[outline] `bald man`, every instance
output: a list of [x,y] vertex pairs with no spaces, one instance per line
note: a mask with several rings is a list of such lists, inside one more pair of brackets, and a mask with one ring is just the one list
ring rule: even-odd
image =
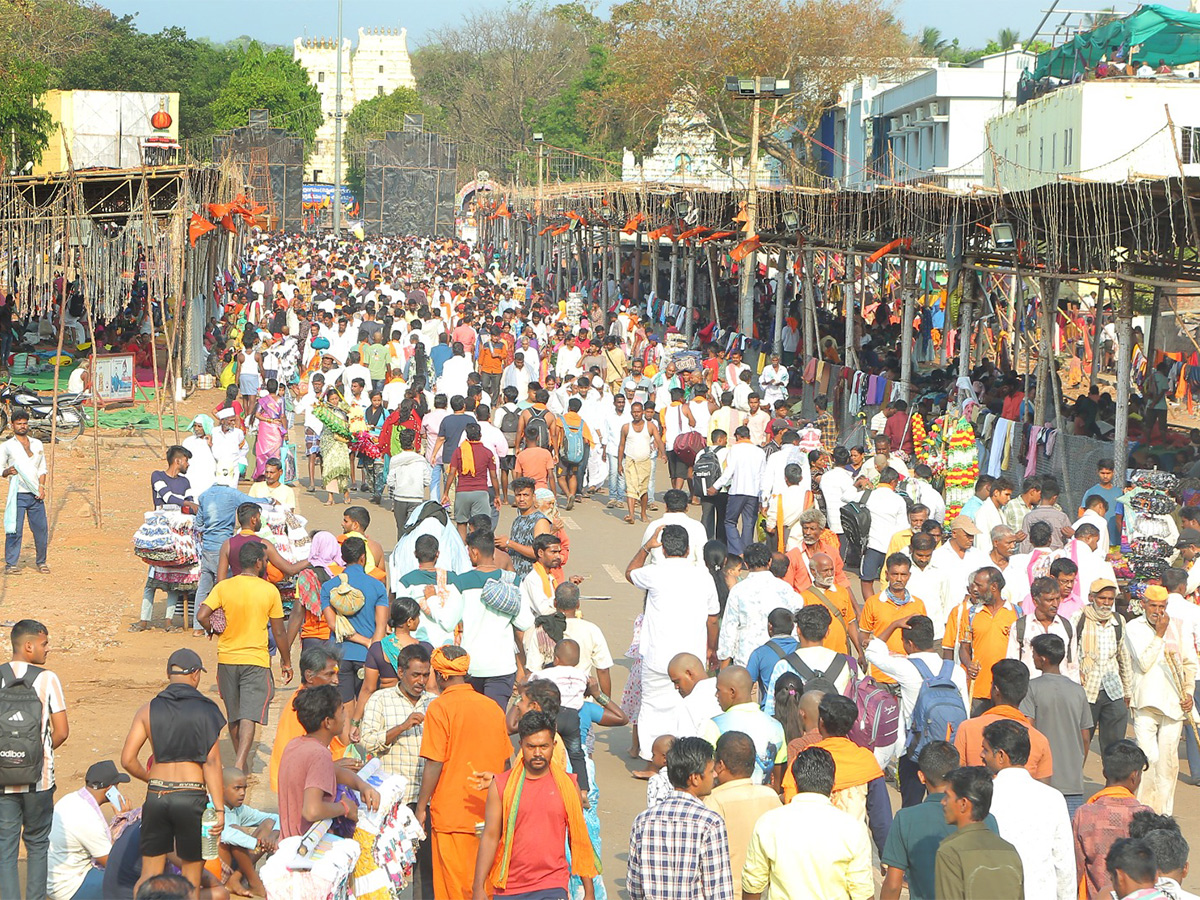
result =
[[703,727],[700,736],[715,745],[720,737],[728,732],[741,732],[749,736],[755,746],[755,761],[752,779],[756,784],[769,784],[777,790],[781,788],[787,757],[787,748],[782,725],[778,720],[762,711],[752,699],[753,680],[748,670],[741,666],[731,665],[722,670],[716,678],[716,695],[723,712],[709,720]]
[[707,676],[706,665],[696,656],[689,653],[680,653],[673,657],[668,666],[668,676],[682,699],[676,708],[676,725],[673,733],[677,738],[701,735],[702,728],[712,717],[722,712],[716,696],[717,679]]

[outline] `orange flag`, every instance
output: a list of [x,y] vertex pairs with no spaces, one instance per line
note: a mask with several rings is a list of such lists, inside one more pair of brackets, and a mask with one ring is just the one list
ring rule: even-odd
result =
[[729,237],[734,236],[736,232],[730,231],[718,231],[701,239],[699,243],[704,243]]
[[198,238],[204,234],[216,228],[216,226],[197,213],[193,213],[189,223],[189,241],[191,246],[194,247]]
[[219,219],[225,216],[230,212],[230,208],[229,204],[207,204],[207,211],[210,217],[214,219]]
[[710,229],[706,226],[698,226],[688,230],[679,235],[679,240],[684,241],[699,236]]
[[629,234],[635,233],[639,225],[645,221],[645,215],[641,213],[637,213],[637,214],[628,219],[625,225],[622,229],[622,233]]
[[221,219],[221,225],[228,231],[235,234],[237,230],[237,226],[231,213],[227,212]]
[[730,257],[735,261],[740,262],[749,255],[757,250],[761,245],[761,239],[756,235],[739,243],[730,253]]

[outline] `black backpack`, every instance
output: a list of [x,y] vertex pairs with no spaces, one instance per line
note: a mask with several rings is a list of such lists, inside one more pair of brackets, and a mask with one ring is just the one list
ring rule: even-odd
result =
[[525,447],[536,446],[548,450],[550,446],[550,433],[549,424],[545,418],[548,412],[545,408],[540,410],[532,409],[526,424],[524,433]]
[[508,443],[510,450],[516,447],[516,438],[519,427],[519,421],[520,413],[514,404],[510,409],[507,404],[501,406],[502,415],[500,419],[499,429],[504,435]]
[[25,786],[36,785],[42,776],[45,751],[45,734],[43,726],[43,703],[32,685],[44,670],[30,664],[21,678],[17,678],[10,664],[4,664],[0,669],[0,786]]
[[868,489],[863,494],[862,498],[845,503],[841,509],[841,518],[846,554],[844,564],[853,568],[860,563],[871,525],[871,514],[866,504],[873,489]]
[[[1018,647],[1018,658],[1024,653],[1029,615],[1023,615],[1016,621],[1016,635]],[[1067,634],[1067,638],[1065,642],[1065,661],[1068,663],[1072,662],[1072,644],[1074,635],[1071,624],[1063,615],[1057,615],[1056,619],[1062,624]],[[1118,640],[1120,640],[1120,633],[1118,629]]]
[[803,692],[820,691],[825,694],[840,694],[835,682],[846,665],[847,657],[843,654],[837,652],[829,669],[823,672],[814,670],[801,659],[796,652],[785,653],[780,645],[774,640],[768,640],[767,645],[781,659],[786,661],[803,683]]
[[721,468],[716,449],[709,446],[697,454],[692,467],[693,477],[696,487],[702,489],[693,489],[696,494],[703,497],[707,494],[707,488],[712,486],[721,474]]

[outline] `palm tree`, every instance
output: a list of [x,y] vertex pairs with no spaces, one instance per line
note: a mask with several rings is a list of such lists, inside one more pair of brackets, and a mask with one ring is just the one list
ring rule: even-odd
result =
[[917,48],[921,55],[929,57],[940,57],[947,47],[947,43],[942,37],[939,29],[931,26],[925,26],[917,42]]
[[1020,33],[1015,29],[1007,28],[1003,28],[998,32],[997,41],[1002,51],[1007,51],[1020,41]]

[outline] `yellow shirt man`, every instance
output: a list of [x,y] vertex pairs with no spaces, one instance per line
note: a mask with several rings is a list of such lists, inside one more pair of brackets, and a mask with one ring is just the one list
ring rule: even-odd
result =
[[279,590],[265,579],[252,575],[238,575],[216,584],[205,600],[204,605],[215,611],[221,609],[225,611],[226,625],[218,640],[218,662],[225,665],[250,665],[270,668],[267,637],[270,619],[283,619],[283,609]]

